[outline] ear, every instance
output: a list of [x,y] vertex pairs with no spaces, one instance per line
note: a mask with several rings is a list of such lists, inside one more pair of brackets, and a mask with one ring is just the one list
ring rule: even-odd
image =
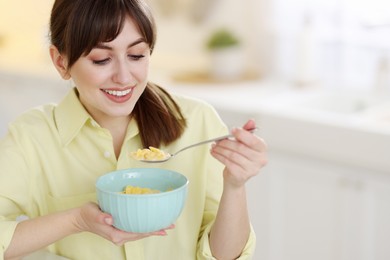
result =
[[51,45],[50,48],[50,55],[53,63],[55,67],[60,74],[63,79],[68,80],[72,77],[71,76],[69,73],[67,66],[67,62],[66,58],[62,55],[54,45]]

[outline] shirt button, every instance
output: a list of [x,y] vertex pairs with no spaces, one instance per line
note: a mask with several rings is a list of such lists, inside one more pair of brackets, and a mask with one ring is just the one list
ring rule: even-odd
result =
[[111,155],[112,154],[108,151],[105,151],[103,155],[104,155],[105,158],[109,158]]

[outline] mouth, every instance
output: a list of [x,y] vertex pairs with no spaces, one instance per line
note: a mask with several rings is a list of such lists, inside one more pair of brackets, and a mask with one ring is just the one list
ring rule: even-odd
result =
[[132,92],[132,88],[124,90],[102,90],[106,93],[113,96],[118,97],[122,97],[127,95]]
[[134,88],[135,87],[130,87],[132,88],[121,89],[123,90],[117,89],[102,89],[102,91],[106,96],[107,98],[113,102],[118,103],[123,103],[127,101],[131,98]]

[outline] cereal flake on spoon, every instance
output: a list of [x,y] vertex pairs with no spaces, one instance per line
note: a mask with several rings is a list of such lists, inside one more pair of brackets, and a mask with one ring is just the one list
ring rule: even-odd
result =
[[139,149],[137,151],[133,152],[131,152],[131,156],[135,159],[141,161],[158,161],[163,160],[170,157],[170,154],[163,151],[157,148],[150,146],[149,148]]

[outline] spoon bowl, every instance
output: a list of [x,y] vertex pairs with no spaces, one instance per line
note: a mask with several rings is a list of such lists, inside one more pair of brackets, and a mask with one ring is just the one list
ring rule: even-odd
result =
[[[165,153],[165,158],[161,159],[155,159],[151,160],[141,159],[139,161],[147,163],[160,163],[165,162],[169,160],[178,154],[188,149],[201,145],[213,142],[215,142],[229,138],[232,138],[233,136],[232,134],[228,134],[228,135],[221,136],[203,141],[184,147],[176,152],[174,153],[163,152]],[[256,131],[259,128],[248,129],[247,131],[252,133]]]

